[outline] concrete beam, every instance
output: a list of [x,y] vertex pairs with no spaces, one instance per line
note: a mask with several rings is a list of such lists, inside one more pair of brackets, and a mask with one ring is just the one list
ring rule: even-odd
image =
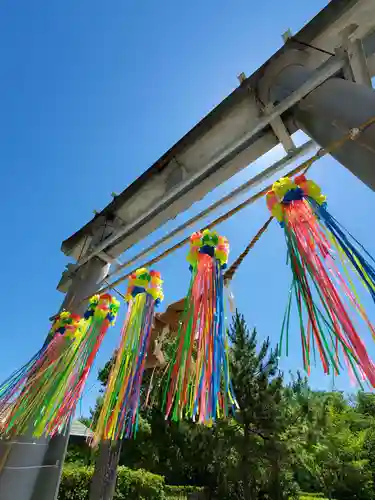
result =
[[[119,250],[123,251],[138,241],[139,238],[149,234],[160,225],[160,219],[173,214],[176,209],[175,215],[187,208],[185,203],[192,204],[192,196],[200,198],[207,192],[207,186],[217,187],[213,183],[219,179],[223,180],[234,174],[237,170],[249,164],[250,155],[256,155],[258,150],[253,148],[255,143],[265,140],[264,131],[267,127],[284,113],[289,110],[314,89],[341,70],[345,63],[343,59],[332,57],[317,70],[308,81],[303,82],[301,86],[276,106],[268,114],[252,120],[253,124],[244,128],[240,136],[236,138],[224,148],[218,144],[214,151],[214,155],[207,155],[207,159],[191,172],[190,176],[169,189],[162,186],[156,179],[146,184],[146,191],[139,190],[140,198],[133,200],[135,204],[132,211],[129,205],[125,203],[126,213],[118,213],[121,219],[127,216],[133,219],[130,223],[125,224],[78,262],[80,266],[107,248],[112,254],[116,254]],[[143,211],[139,214],[133,210],[137,207],[142,207]],[[244,115],[248,110],[245,106],[241,108]],[[278,143],[276,137],[272,134],[274,144]],[[147,210],[143,210],[147,199]],[[228,130],[226,136],[230,135],[230,130]],[[189,170],[185,161],[185,168]],[[224,134],[221,143],[225,140]],[[200,163],[203,157],[199,157]],[[203,191],[202,196],[198,195]]]
[[[117,217],[122,220],[122,225],[116,232],[118,238],[109,240],[107,245],[96,248],[95,252],[104,251],[115,257],[190,206],[220,184],[267,152],[279,142],[268,122],[240,148],[234,150],[232,145],[237,143],[258,125],[261,118],[256,92],[267,68],[286,52],[297,49],[308,59],[308,68],[312,71],[322,66],[330,57],[328,52],[334,52],[342,43],[342,32],[350,26],[356,26],[355,36],[362,41],[370,76],[375,75],[375,2],[371,0],[333,0],[317,16],[292,38],[268,61],[251,76],[244,81],[240,86],[139,178],[111,202],[99,215],[104,218]],[[82,242],[91,232],[96,217],[64,242],[62,248],[65,253],[78,259]],[[281,118],[290,135],[299,127],[290,118],[288,107]],[[150,212],[157,204],[160,208],[156,214]],[[169,195],[172,191],[180,194],[174,199]],[[215,165],[208,174],[207,165]],[[231,152],[223,160],[225,151]]]

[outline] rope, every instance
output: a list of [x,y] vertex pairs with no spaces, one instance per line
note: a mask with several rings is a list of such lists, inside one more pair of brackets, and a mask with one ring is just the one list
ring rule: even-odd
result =
[[340,138],[333,142],[326,148],[320,148],[315,155],[314,155],[308,160],[304,163],[308,164],[304,173],[306,173],[313,163],[324,156],[333,152],[340,148],[343,144],[349,140],[356,140],[359,135],[363,132],[370,126],[375,123],[375,115],[367,120],[357,127],[350,129],[347,134],[344,135]]
[[[224,275],[224,281],[227,285],[232,280],[234,275],[245,258],[267,229],[273,218],[272,215],[264,224],[245,249],[227,271]],[[375,117],[372,117],[356,129],[351,129],[348,134],[331,144],[330,150],[331,152],[340,147],[349,139],[355,140],[358,135],[370,125],[375,122]],[[307,165],[303,172],[305,175],[314,162],[323,156],[328,153],[328,149],[320,148],[315,155],[313,155],[310,159],[306,161]]]
[[126,300],[125,295],[121,293],[118,289],[115,288],[111,285],[109,284],[107,279],[104,279],[103,282],[105,283],[125,301]]
[[235,273],[237,272],[238,268],[241,264],[250,251],[256,244],[267,229],[273,219],[272,215],[263,225],[250,242],[245,249],[234,262],[227,270],[224,275],[224,280],[225,286],[232,280]]
[[[201,229],[210,229],[219,224],[227,220],[240,211],[264,196],[272,188],[272,184],[271,184],[221,216],[215,219]],[[157,256],[141,265],[141,267],[150,267],[178,249],[182,247],[190,241],[190,235],[180,241]],[[115,287],[124,281],[133,273],[134,273],[139,266],[138,266],[129,272],[106,286],[96,291],[95,294],[101,294]],[[310,160],[306,161],[286,174],[288,176],[293,176],[302,171]],[[84,298],[83,301],[88,301],[91,297],[91,295]]]
[[[231,202],[238,196],[251,188],[255,188],[261,182],[270,177],[280,170],[285,168],[291,163],[301,156],[307,153],[309,149],[316,146],[313,141],[308,141],[301,146],[295,149],[269,167],[263,170],[217,201],[207,207],[176,228],[161,237],[147,248],[142,250],[136,255],[125,262],[117,266],[106,276],[106,280],[109,280],[126,268],[133,267],[137,261],[144,258],[164,244],[183,233],[191,227],[195,227],[198,222],[216,210]],[[99,287],[104,285],[106,281],[102,280],[98,285]]]
[[[375,115],[357,127],[350,129],[348,133],[344,135],[339,139],[333,142],[325,148],[319,149],[317,153],[287,173],[286,176],[291,177],[302,171],[306,173],[312,165],[316,161],[340,148],[347,140],[356,140],[359,135],[371,125],[375,123]],[[214,220],[203,228],[210,229],[219,224],[227,220],[243,209],[256,201],[266,195],[268,191],[272,189],[272,184],[271,184],[224,214]],[[190,237],[186,237],[157,256],[143,264],[141,267],[149,267],[163,259],[189,242]],[[100,294],[112,289],[127,279],[139,266],[103,288],[101,288],[94,293]],[[240,262],[241,263],[243,259],[259,239],[268,226],[262,231],[267,222],[257,234],[254,241],[250,242],[249,247],[247,252]],[[82,301],[88,301],[90,297],[85,297]]]

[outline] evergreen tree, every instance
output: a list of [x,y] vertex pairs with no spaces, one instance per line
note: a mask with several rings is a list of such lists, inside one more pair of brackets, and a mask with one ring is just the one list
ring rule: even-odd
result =
[[291,478],[288,470],[283,435],[286,425],[282,403],[283,399],[283,378],[278,369],[277,350],[270,350],[270,342],[268,337],[257,350],[257,336],[255,328],[251,334],[246,325],[244,317],[237,310],[229,330],[229,336],[231,343],[231,372],[234,389],[240,410],[235,417],[241,432],[239,437],[237,449],[241,459],[241,475],[244,500],[254,500],[261,492],[276,500],[290,497]]
[[[142,468],[165,476],[167,483],[204,486],[209,500],[282,500],[296,497],[298,486],[302,491],[322,493],[325,497],[337,500],[375,500],[375,395],[361,392],[349,399],[339,392],[312,391],[307,380],[299,374],[285,387],[278,367],[277,350],[271,350],[269,339],[258,344],[256,331],[249,332],[243,316],[236,312],[229,330],[230,369],[234,388],[240,409],[231,419],[216,422],[211,428],[188,421],[178,423],[166,421],[160,407],[158,391],[149,399],[149,405],[141,409],[139,430],[136,439],[124,441],[121,463],[135,469]],[[156,390],[162,386],[165,367],[145,373],[142,395],[148,394],[151,379]],[[78,449],[71,447],[69,457],[72,462],[87,463],[87,457]],[[98,376],[103,389],[106,385],[112,362],[110,359]],[[92,419],[101,410],[102,394],[92,414]],[[168,362],[168,352],[174,342],[172,338],[167,340],[165,353]]]

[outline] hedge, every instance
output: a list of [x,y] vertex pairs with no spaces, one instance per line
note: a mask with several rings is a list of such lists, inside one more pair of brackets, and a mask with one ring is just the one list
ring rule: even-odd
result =
[[329,499],[320,495],[311,495],[305,496],[307,495],[303,495],[299,497],[299,500],[327,500]]
[[301,493],[300,500],[328,500],[324,495],[323,493]]
[[181,486],[169,485],[165,485],[164,489],[165,495],[169,498],[171,497],[176,498],[187,497],[188,494],[201,492],[205,489],[194,486]]
[[[166,500],[171,497],[185,497],[190,493],[201,491],[203,489],[190,486],[174,486],[166,485],[163,476],[157,475],[141,469],[134,470],[121,466],[118,468],[116,492],[113,500]],[[71,464],[64,467],[59,493],[58,500],[87,500],[94,467]]]
[[[120,466],[118,470],[116,491],[114,500],[125,500],[129,499],[140,500],[165,500],[164,483],[164,477],[156,475],[144,470],[132,470],[126,467]],[[93,471],[93,467],[71,465],[64,467],[59,493],[58,500],[87,500]]]

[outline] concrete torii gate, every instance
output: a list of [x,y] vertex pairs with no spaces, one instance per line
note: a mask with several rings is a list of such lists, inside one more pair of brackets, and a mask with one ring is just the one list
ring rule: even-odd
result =
[[[81,300],[96,290],[97,284],[107,275],[111,263],[123,252],[200,199],[208,192],[254,161],[279,143],[283,145],[289,156],[293,156],[295,148],[290,135],[300,128],[323,148],[375,115],[375,93],[371,85],[371,77],[375,76],[375,0],[333,0],[295,36],[285,33],[283,47],[249,78],[241,74],[239,87],[96,216],[62,244],[62,252],[78,261],[66,267],[57,289],[66,294],[62,307],[76,313],[82,313],[85,307]],[[58,436],[51,440],[33,440],[28,436],[16,439],[0,475],[0,500],[56,500],[57,493],[67,442],[66,436]],[[371,125],[354,141],[349,141],[332,155],[372,190],[375,190],[375,126]],[[107,450],[103,447],[89,500],[111,500],[113,490],[113,475],[108,474],[108,467],[111,461]]]

